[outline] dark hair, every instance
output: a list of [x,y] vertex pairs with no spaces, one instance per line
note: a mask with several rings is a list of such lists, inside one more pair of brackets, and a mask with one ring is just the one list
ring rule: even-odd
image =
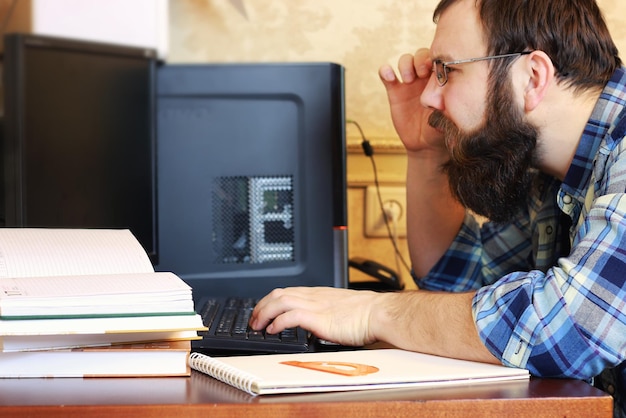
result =
[[[541,50],[549,56],[554,64],[558,80],[579,91],[604,87],[614,72],[621,64],[617,48],[612,39],[602,14],[595,0],[476,0],[488,44],[488,54],[494,55],[518,52],[529,50]],[[435,9],[433,19],[436,24],[443,12],[459,0],[442,0]],[[513,60],[499,60],[493,63],[492,76],[501,76]]]

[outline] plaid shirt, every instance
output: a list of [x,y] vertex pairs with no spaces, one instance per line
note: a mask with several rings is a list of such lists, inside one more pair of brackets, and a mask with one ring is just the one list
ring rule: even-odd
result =
[[[626,143],[623,139],[626,134],[626,69],[617,70],[603,92],[585,129],[571,166],[562,184],[544,174],[536,173],[527,211],[507,225],[479,224],[471,215],[467,216],[460,232],[448,251],[427,276],[416,280],[421,289],[459,291],[477,289],[473,305],[473,314],[481,338],[489,350],[507,365],[529,369],[536,376],[589,379],[602,374],[613,378],[618,397],[624,396],[626,348]],[[574,227],[566,228],[559,220],[563,213],[570,216]],[[569,228],[570,249],[562,238]]]

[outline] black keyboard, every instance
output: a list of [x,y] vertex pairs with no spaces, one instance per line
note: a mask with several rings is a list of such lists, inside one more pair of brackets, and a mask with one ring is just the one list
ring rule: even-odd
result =
[[278,334],[269,334],[262,331],[252,330],[248,325],[249,318],[257,301],[251,298],[234,297],[236,298],[213,298],[205,299],[200,302],[198,313],[202,316],[204,325],[208,328],[208,331],[200,331],[201,340],[192,340],[192,351],[214,354],[247,353],[290,353],[312,351],[313,339],[308,332],[300,328],[287,329]]

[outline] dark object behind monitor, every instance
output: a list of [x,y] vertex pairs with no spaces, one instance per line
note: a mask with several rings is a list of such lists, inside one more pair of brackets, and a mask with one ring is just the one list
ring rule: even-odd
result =
[[349,259],[349,267],[356,269],[374,278],[374,281],[355,282],[351,282],[349,286],[351,289],[362,290],[391,291],[404,290],[404,285],[401,281],[397,272],[390,268],[375,261],[358,257],[354,257]]
[[347,265],[345,134],[343,67],[330,63],[167,65],[159,68],[157,90],[158,194],[160,261],[156,269],[175,272],[192,286],[196,300],[204,296],[239,296],[259,297],[276,287],[294,285],[347,287]]
[[156,229],[154,91],[156,68],[156,53],[152,50],[32,35],[12,34],[5,36],[4,69],[5,107],[4,138],[1,150],[3,167],[1,225],[11,227],[124,228],[130,229],[145,248],[153,262],[157,261],[157,238]]

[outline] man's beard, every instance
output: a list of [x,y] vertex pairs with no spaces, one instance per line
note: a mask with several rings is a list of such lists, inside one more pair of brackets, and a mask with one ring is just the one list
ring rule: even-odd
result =
[[462,132],[439,111],[434,111],[429,121],[433,127],[443,130],[447,146],[450,153],[450,160],[442,167],[448,176],[452,194],[463,205],[479,215],[483,216],[494,222],[502,223],[512,220],[518,212],[526,207],[531,180],[530,169],[535,161],[537,130],[531,125],[523,120],[523,114],[513,102],[509,81],[504,80],[491,88],[491,100],[487,107],[485,121],[482,126],[471,132]]

